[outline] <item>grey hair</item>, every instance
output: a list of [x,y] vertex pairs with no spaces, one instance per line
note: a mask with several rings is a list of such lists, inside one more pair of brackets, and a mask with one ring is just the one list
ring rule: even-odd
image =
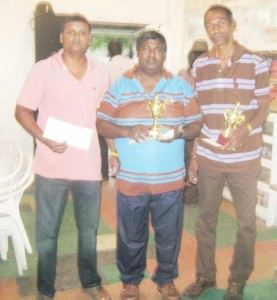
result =
[[206,18],[206,17],[208,13],[214,10],[215,10],[219,9],[224,11],[228,19],[229,23],[232,23],[233,19],[233,14],[231,10],[227,6],[219,4],[213,4],[215,5],[211,5],[207,10],[204,15],[204,23]]

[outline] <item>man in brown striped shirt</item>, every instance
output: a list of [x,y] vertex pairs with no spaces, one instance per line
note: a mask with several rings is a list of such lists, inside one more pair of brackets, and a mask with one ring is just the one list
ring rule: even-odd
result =
[[[237,215],[238,230],[234,247],[233,259],[230,265],[230,275],[228,279],[228,288],[224,295],[224,300],[242,300],[244,286],[254,267],[254,254],[256,230],[256,218],[257,184],[260,168],[262,144],[262,124],[266,119],[269,109],[269,97],[268,66],[264,59],[248,50],[233,39],[233,33],[236,27],[236,23],[229,8],[221,5],[213,5],[205,12],[204,19],[206,31],[213,45],[211,50],[201,55],[194,64],[193,71],[196,93],[203,115],[203,126],[200,137],[195,141],[189,173],[190,181],[194,183],[198,182],[199,190],[199,214],[196,220],[195,227],[197,243],[196,264],[196,280],[184,290],[182,299],[192,299],[197,297],[207,289],[216,287],[216,270],[215,259],[216,227],[219,207],[222,199],[223,186],[227,183],[230,190]],[[225,126],[227,112],[237,108],[239,115],[244,115],[245,121],[235,129],[224,145],[217,147],[206,141],[217,141]]]

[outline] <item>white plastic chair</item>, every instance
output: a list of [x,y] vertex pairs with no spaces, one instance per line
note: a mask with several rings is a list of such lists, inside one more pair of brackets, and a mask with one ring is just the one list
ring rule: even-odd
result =
[[23,242],[16,224],[11,216],[8,216],[4,214],[0,214],[0,239],[1,257],[3,260],[7,260],[8,244],[8,237],[10,236],[12,240],[17,266],[18,273],[21,277],[23,274],[23,270],[27,270],[27,264],[24,246]]
[[12,178],[18,172],[21,167],[22,163],[22,154],[20,149],[17,144],[13,141],[9,140],[4,140],[0,142],[0,186],[7,183],[6,182],[6,181]]
[[[32,250],[24,225],[21,218],[19,206],[22,196],[25,190],[33,181],[33,174],[31,170],[32,160],[32,154],[22,154],[19,148],[17,146],[18,152],[17,154],[15,149],[12,156],[10,152],[5,154],[5,148],[0,146],[0,223],[0,251],[2,259],[7,259],[8,245],[8,238],[10,235],[13,244],[19,276],[23,274],[23,270],[27,269],[25,250],[30,254]],[[12,149],[11,144],[10,147],[6,147],[6,151]]]

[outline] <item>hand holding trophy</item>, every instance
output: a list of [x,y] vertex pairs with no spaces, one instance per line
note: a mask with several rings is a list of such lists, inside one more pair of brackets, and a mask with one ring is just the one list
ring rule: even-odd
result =
[[225,122],[226,128],[220,136],[218,137],[217,142],[218,143],[222,145],[225,145],[228,141],[228,140],[231,136],[233,132],[237,127],[245,122],[245,117],[239,110],[240,103],[238,102],[235,107],[234,109],[226,109],[224,112]]
[[150,113],[151,115],[154,119],[154,123],[152,127],[150,128],[149,132],[149,136],[154,139],[158,139],[157,140],[161,139],[162,135],[161,127],[158,123],[158,118],[163,114],[166,109],[166,105],[165,103],[160,101],[159,99],[159,95],[156,93],[153,101],[149,101],[147,105],[147,109]]

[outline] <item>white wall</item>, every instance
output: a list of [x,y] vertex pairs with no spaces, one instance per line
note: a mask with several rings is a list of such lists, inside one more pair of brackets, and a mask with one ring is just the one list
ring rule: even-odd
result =
[[1,36],[0,59],[0,111],[1,115],[0,120],[0,139],[9,138],[22,140],[26,140],[25,145],[30,147],[32,144],[32,140],[16,123],[13,116],[14,112],[15,102],[18,94],[28,70],[33,62],[34,42],[33,33],[31,29],[32,9],[32,1],[28,0],[22,1],[11,0],[9,1],[0,1],[0,24]]
[[[0,59],[0,111],[1,115],[0,120],[0,139],[11,138],[18,140],[22,146],[28,150],[32,151],[33,144],[32,139],[17,123],[14,118],[14,109],[19,92],[24,82],[29,70],[34,62],[34,22],[33,22],[35,7],[41,1],[29,0],[0,0],[0,26],[1,36]],[[106,0],[49,0],[48,2],[52,5],[54,12],[58,14],[78,12],[85,15],[90,21],[143,24],[152,24],[159,28],[165,34],[168,41],[168,58],[166,63],[168,68],[176,73],[181,65],[182,53],[182,40],[181,38],[183,27],[184,0]],[[176,34],[172,34],[173,30]]]

